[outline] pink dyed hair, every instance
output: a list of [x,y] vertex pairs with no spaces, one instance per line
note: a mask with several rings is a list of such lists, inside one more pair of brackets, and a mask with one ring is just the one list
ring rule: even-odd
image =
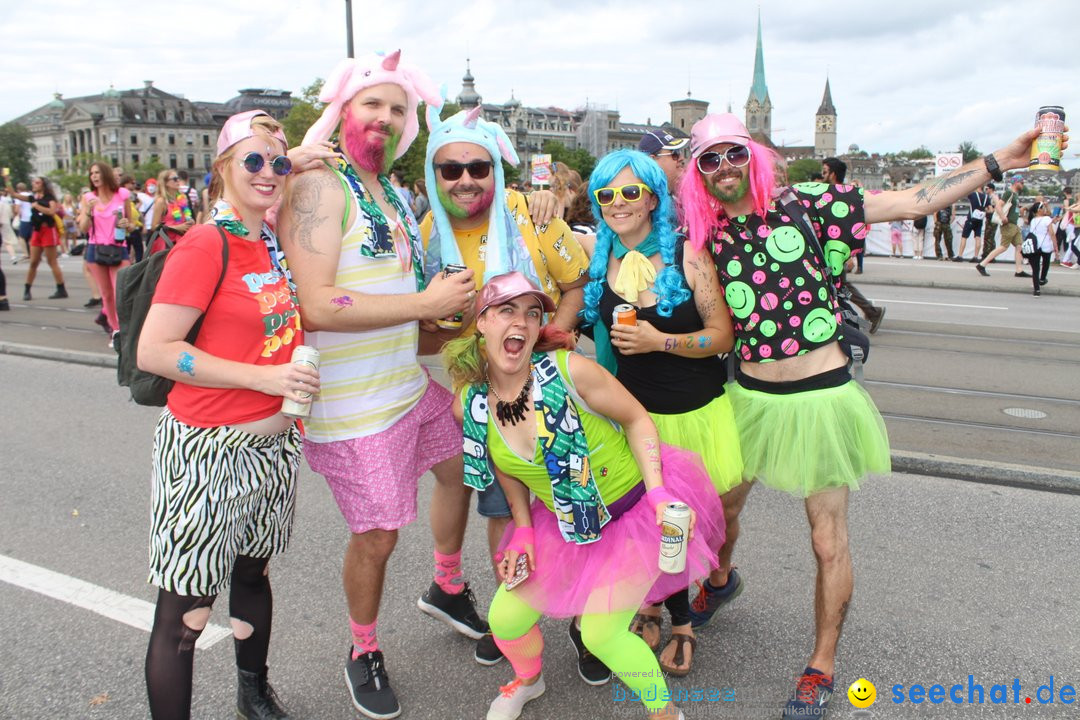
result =
[[[678,195],[683,224],[687,227],[689,241],[696,250],[700,251],[719,226],[719,220],[725,211],[722,205],[705,187],[703,177],[698,169],[696,155],[685,170],[679,184]],[[749,170],[750,192],[755,213],[764,216],[767,211],[774,193],[775,172],[774,167],[777,155],[774,151],[751,140],[747,145],[751,151]]]

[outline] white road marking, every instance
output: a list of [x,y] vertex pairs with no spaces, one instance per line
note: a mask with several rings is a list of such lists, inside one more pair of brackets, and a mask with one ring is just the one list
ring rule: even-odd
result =
[[[5,556],[0,554],[0,580],[68,603],[130,626],[149,632],[152,628],[154,605],[145,601],[118,593],[85,581]],[[196,644],[197,649],[206,649],[232,634],[230,630],[218,625],[208,624]]]
[[1009,309],[1007,307],[961,304],[941,303],[904,300],[900,300],[881,298],[871,298],[874,303],[897,303],[948,307],[998,310],[1005,311]]

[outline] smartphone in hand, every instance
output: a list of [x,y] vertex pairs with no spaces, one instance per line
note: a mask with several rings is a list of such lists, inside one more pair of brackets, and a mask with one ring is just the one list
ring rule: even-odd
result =
[[525,581],[529,576],[529,571],[528,554],[523,553],[518,556],[513,575],[507,579],[505,585],[507,590],[511,590],[518,585]]

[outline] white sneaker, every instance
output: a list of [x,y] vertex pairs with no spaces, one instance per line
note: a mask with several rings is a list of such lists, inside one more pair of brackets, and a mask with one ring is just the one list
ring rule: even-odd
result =
[[546,689],[542,675],[535,684],[525,686],[518,677],[510,683],[500,687],[501,694],[491,702],[486,718],[488,720],[515,720],[520,717],[524,704],[542,695]]

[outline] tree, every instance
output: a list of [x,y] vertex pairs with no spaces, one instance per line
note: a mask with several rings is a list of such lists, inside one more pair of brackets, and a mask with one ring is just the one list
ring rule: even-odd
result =
[[959,150],[962,154],[963,158],[962,159],[965,164],[979,158],[982,154],[972,141],[962,141],[959,146]]
[[140,187],[149,179],[156,179],[158,175],[165,167],[163,163],[155,157],[151,157],[151,159],[143,163],[136,164],[132,170],[132,173]]
[[597,161],[588,151],[583,148],[568,149],[561,141],[546,140],[542,146],[542,153],[551,155],[552,162],[564,163],[579,173],[583,180],[587,180],[595,166]]
[[90,166],[96,162],[101,162],[112,167],[111,161],[99,154],[89,153],[81,153],[74,156],[69,169],[55,169],[49,173],[49,177],[66,193],[77,195],[89,184],[88,174]]
[[12,185],[18,182],[30,182],[32,172],[31,159],[34,147],[29,130],[21,124],[15,121],[10,121],[0,126],[0,166],[9,168]]
[[325,81],[317,77],[314,82],[302,90],[300,99],[296,101],[282,122],[290,147],[299,145],[308,130],[320,116],[325,105],[317,99]]
[[930,159],[934,158],[934,154],[924,145],[923,145],[913,150],[898,152],[897,156],[911,160]]
[[789,164],[787,169],[788,181],[792,184],[809,181],[812,175],[816,173],[820,174],[822,169],[822,165],[820,161],[812,158],[802,158]]

